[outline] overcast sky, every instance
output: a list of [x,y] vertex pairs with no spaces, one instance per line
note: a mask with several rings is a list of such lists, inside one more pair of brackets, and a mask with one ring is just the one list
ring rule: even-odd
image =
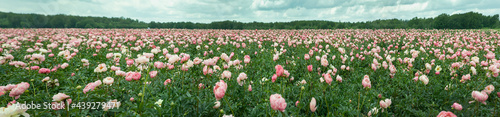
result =
[[57,14],[66,14],[84,16],[88,16],[125,17],[147,22],[153,21],[168,22],[190,21],[195,22],[208,23],[213,21],[234,20],[244,22],[250,22],[254,21],[263,22],[278,22],[298,20],[311,20],[348,21],[352,22],[363,21],[370,21],[378,19],[410,19],[414,17],[434,17],[442,13],[452,14],[461,13],[472,11],[481,13],[484,15],[492,15],[500,13],[500,0],[351,0],[256,0],[153,0],[149,1],[145,0],[0,0],[0,11],[6,12],[23,13],[33,13],[50,15]]

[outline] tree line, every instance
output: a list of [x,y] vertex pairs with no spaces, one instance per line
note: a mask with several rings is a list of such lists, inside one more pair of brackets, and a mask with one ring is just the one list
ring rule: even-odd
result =
[[470,29],[493,28],[500,28],[500,22],[498,14],[491,16],[486,16],[480,13],[475,12],[471,12],[449,15],[444,13],[433,18],[420,18],[416,17],[409,20],[395,19],[384,19],[362,22],[341,22],[318,20],[301,21],[281,22],[271,22],[267,23],[263,22],[250,22],[246,23],[242,22],[226,20],[227,21],[216,21],[209,23],[177,22],[158,22],[152,21],[148,23],[134,19],[121,17],[117,18],[83,16],[77,16],[60,14],[56,15],[24,14],[0,12],[0,28],[167,28],[190,29],[343,29],[347,28],[354,29],[433,29]]

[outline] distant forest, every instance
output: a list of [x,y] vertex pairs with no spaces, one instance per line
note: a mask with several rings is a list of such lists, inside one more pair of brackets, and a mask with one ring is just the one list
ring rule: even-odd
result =
[[429,29],[470,29],[493,28],[500,28],[499,14],[492,16],[486,16],[476,12],[471,12],[449,15],[444,13],[433,18],[420,18],[416,17],[409,20],[395,19],[387,19],[362,22],[340,22],[319,20],[303,21],[279,22],[271,22],[267,23],[261,22],[250,22],[246,23],[242,22],[226,20],[227,21],[216,21],[209,23],[177,22],[153,22],[148,23],[134,19],[126,18],[122,17],[118,18],[114,17],[110,18],[106,17],[74,16],[61,14],[55,15],[25,14],[0,12],[0,28],[166,28],[189,29],[347,29]]

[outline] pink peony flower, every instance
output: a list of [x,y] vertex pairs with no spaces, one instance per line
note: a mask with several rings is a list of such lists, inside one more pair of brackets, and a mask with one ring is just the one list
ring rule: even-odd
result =
[[337,74],[336,81],[337,81],[341,83],[342,83],[342,77],[341,77],[338,75]]
[[470,80],[471,76],[470,74],[466,74],[468,75],[463,75],[461,80],[459,81],[464,82],[466,82],[464,81]]
[[242,74],[241,72],[237,78],[237,82],[241,87],[243,85],[244,81],[244,80],[248,78],[247,75],[247,73],[246,75],[243,71]]
[[462,105],[458,104],[459,103],[454,103],[451,107],[456,110],[461,111],[462,109]]
[[270,96],[270,100],[271,108],[274,110],[278,110],[282,112],[284,112],[286,108],[287,104],[284,98],[279,94],[274,94]]
[[132,59],[127,59],[126,62],[127,65],[131,65],[134,64],[134,60]]
[[154,62],[154,66],[159,69],[165,68],[165,66],[163,62],[162,62],[156,61],[158,62]]
[[486,57],[488,59],[494,59],[495,58],[495,54],[493,52],[489,52],[485,55],[483,56]]
[[386,100],[381,100],[379,103],[381,108],[388,108],[391,104],[392,103],[391,99],[384,99]]
[[313,67],[312,65],[308,65],[307,68],[307,69],[310,73],[311,71],[312,73]]
[[249,85],[248,87],[248,91],[250,91],[251,93],[252,89],[252,85]]
[[132,79],[135,80],[139,80],[141,77],[141,73],[139,72],[127,72],[125,78],[127,81],[131,81]]
[[222,80],[220,80],[220,81],[216,83],[216,85],[213,90],[214,92],[214,93],[216,100],[219,100],[223,98],[227,89],[227,84]]
[[61,101],[66,100],[64,99],[71,97],[63,93],[59,93],[55,95],[51,98],[54,100],[51,100],[57,102]]
[[488,94],[485,92],[473,91],[472,94],[472,96],[475,100],[484,104],[486,104],[486,102],[485,102],[488,98]]
[[153,78],[157,76],[158,71],[151,71],[149,72],[150,78]]
[[310,108],[311,112],[315,112],[317,108],[316,105],[316,100],[313,96],[311,100],[309,107],[310,105]]
[[456,115],[451,112],[447,111],[442,111],[436,116],[439,117],[458,117]]
[[126,72],[119,70],[118,70],[114,73],[118,76],[126,76]]
[[24,93],[26,89],[27,90],[29,88],[30,84],[25,82],[21,82],[23,83],[20,83],[16,85],[10,85],[10,88],[9,86],[5,87],[4,86],[4,90],[9,89],[11,89],[9,96],[11,97],[15,97],[15,99],[18,99],[20,95]]
[[171,79],[168,79],[164,81],[164,85],[170,84],[171,83]]
[[31,70],[37,70],[41,68],[38,66],[31,66]]
[[231,72],[226,70],[222,72],[224,73],[221,74],[221,78],[226,78],[230,80],[231,78]]
[[62,69],[64,69],[70,65],[67,63],[63,63],[61,66]]
[[487,85],[483,91],[487,93],[488,94],[490,94],[493,90],[494,92],[494,88],[495,89],[493,85],[488,85],[488,87]]
[[46,68],[40,68],[38,73],[42,74],[46,74],[50,73],[50,69]]
[[331,77],[330,73],[326,73],[328,74],[323,74],[323,75],[325,82],[329,84],[330,86],[331,84],[331,83],[333,80]]
[[275,66],[276,74],[278,77],[283,76],[284,70],[282,66],[281,65],[277,65]]
[[278,76],[275,74],[272,76],[272,82],[275,82],[276,81]]
[[248,64],[250,61],[251,60],[249,55],[245,55],[244,58],[244,63]]
[[364,88],[371,88],[371,82],[368,75],[365,75],[363,81],[362,79],[362,84]]

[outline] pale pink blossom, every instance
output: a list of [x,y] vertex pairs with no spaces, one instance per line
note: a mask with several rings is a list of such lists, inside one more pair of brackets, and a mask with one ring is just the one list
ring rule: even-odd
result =
[[451,107],[456,110],[461,111],[462,109],[462,105],[459,104],[455,102]]
[[312,98],[309,106],[311,111],[311,112],[315,112],[317,108],[316,105],[316,100],[313,96]]
[[157,76],[158,72],[159,71],[151,71],[149,72],[150,78],[153,78]]
[[115,80],[111,77],[108,77],[104,78],[102,82],[107,85],[111,85],[114,81]]
[[271,108],[274,110],[278,110],[282,112],[284,112],[286,108],[287,104],[284,98],[279,94],[274,94],[270,96],[270,100]]
[[484,104],[486,104],[486,102],[484,102],[488,99],[488,95],[487,93],[483,91],[484,92],[474,91],[473,91],[471,95],[472,95],[472,96],[475,100]]
[[381,108],[388,108],[391,104],[392,103],[391,99],[384,99],[386,100],[381,100],[379,103]]
[[226,70],[222,72],[221,77],[222,78],[226,78],[230,80],[231,78],[231,72]]
[[131,81],[132,79],[135,80],[139,80],[141,77],[141,73],[139,72],[127,72],[125,78],[127,81]]
[[219,100],[223,98],[227,89],[227,85],[223,80],[219,80],[221,81],[217,82],[213,90],[214,92],[214,93],[216,100]]
[[63,93],[59,93],[55,95],[51,98],[54,100],[51,100],[57,102],[62,101],[70,97],[70,96],[67,95]]
[[456,115],[451,112],[447,111],[442,111],[436,116],[439,117],[458,117]]
[[364,88],[371,88],[371,82],[368,75],[365,75],[362,81],[362,84]]

